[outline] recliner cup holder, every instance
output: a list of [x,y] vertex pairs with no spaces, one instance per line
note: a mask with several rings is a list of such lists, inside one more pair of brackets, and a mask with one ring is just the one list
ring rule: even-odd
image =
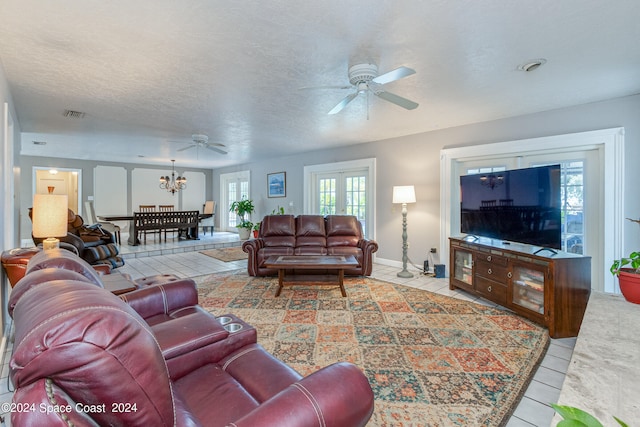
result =
[[228,316],[221,316],[217,318],[221,325],[224,325],[222,326],[229,324],[232,320],[232,318]]
[[243,328],[243,325],[239,323],[231,323],[224,325],[225,331],[226,329],[229,333],[233,333],[239,331]]

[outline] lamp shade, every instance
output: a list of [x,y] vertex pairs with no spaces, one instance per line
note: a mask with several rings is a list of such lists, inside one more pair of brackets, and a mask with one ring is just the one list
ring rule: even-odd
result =
[[393,203],[416,203],[415,190],[413,184],[408,186],[393,186]]
[[33,232],[34,237],[42,238],[55,237],[63,237],[67,235],[68,215],[68,199],[67,195],[40,194],[36,194],[34,198],[32,214]]

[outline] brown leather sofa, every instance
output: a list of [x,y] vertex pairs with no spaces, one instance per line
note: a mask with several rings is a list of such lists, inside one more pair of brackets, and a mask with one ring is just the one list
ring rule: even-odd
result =
[[[187,279],[150,285],[123,295],[121,299],[97,285],[88,265],[72,266],[67,257],[62,261],[31,270],[14,287],[21,294],[11,301],[15,330],[14,349],[10,364],[10,377],[15,387],[13,402],[21,407],[34,409],[12,412],[12,425],[82,426],[109,425],[145,426],[365,426],[373,411],[373,395],[365,375],[353,364],[339,363],[326,367],[304,378],[268,353],[257,343],[255,329],[231,314],[216,318],[197,305],[197,290],[194,282]],[[228,328],[233,323],[239,330]]]
[[264,267],[264,263],[268,257],[278,255],[354,255],[359,264],[357,268],[345,270],[346,275],[362,275],[367,276],[371,274],[373,264],[372,257],[378,248],[377,242],[363,238],[362,225],[355,216],[339,215],[331,215],[324,217],[320,215],[268,215],[262,220],[257,238],[244,242],[242,246],[243,250],[248,253],[248,274],[252,276],[259,276],[278,275],[277,270]]

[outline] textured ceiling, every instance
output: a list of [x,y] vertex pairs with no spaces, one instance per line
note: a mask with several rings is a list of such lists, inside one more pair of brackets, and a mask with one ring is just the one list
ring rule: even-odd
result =
[[[29,0],[1,0],[0,5],[0,53],[23,133],[21,154],[156,164],[167,164],[171,158],[178,164],[212,168],[329,147],[366,142],[640,93],[640,0],[545,0],[457,1],[445,0],[287,1],[151,0],[71,0],[60,2]],[[359,96],[337,115],[326,115],[350,90],[300,88],[348,84],[349,64],[374,61],[382,74],[402,65],[416,69],[416,74],[386,85],[385,89],[421,104],[414,110],[405,110],[378,97]],[[193,133],[203,133],[229,148],[227,156],[200,148],[185,149]],[[519,64],[534,58],[546,58],[548,62],[534,72],[518,71]],[[83,120],[63,117],[64,109],[86,112]],[[34,145],[31,141],[46,141],[47,145]]]

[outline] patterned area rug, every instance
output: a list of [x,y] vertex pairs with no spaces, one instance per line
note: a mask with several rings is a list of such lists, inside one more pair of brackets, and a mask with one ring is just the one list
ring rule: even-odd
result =
[[235,261],[249,258],[248,257],[248,254],[243,251],[241,247],[227,247],[229,248],[224,248],[205,250],[199,252],[207,256],[226,262]]
[[280,297],[274,298],[278,279],[249,277],[244,271],[204,277],[198,280],[201,305],[216,314],[233,313],[257,328],[259,343],[304,376],[336,361],[349,361],[359,366],[367,376],[375,395],[375,412],[368,426],[503,426],[520,399],[547,347],[549,340],[547,331],[525,319],[504,311],[370,278],[345,278],[346,298],[342,297],[338,287],[301,285],[285,286]]

